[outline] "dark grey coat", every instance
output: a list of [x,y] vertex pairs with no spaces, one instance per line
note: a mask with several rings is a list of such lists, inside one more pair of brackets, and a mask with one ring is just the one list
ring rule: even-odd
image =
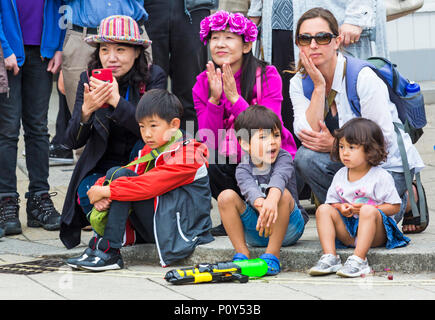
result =
[[204,167],[204,176],[189,184],[181,186],[158,197],[154,217],[154,236],[160,260],[160,264],[164,267],[178,260],[185,258],[191,254],[197,245],[208,243],[214,240],[209,230],[212,228],[212,222],[210,217],[211,203],[211,195],[209,187],[209,181],[206,169]]

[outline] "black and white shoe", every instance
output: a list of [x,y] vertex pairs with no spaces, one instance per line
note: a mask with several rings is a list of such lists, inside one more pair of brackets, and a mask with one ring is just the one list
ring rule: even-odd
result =
[[82,269],[94,271],[102,271],[123,269],[124,265],[122,257],[119,249],[110,249],[105,252],[99,249],[97,249],[87,258],[77,263],[78,267]]
[[[96,271],[115,270],[122,269],[124,266],[123,260],[119,248],[112,248],[108,240],[103,238],[94,237],[90,239],[89,248],[90,250],[85,251],[82,255],[75,260],[69,261],[72,264],[74,264],[75,268],[78,268],[86,270]],[[87,257],[85,258],[85,254]]]
[[74,269],[81,269],[80,266],[80,262],[84,261],[86,259],[94,254],[95,250],[89,247],[78,257],[75,257],[67,259],[66,262],[67,265]]
[[99,240],[101,240],[101,237],[97,236],[94,235],[89,241],[88,247],[86,249],[80,256],[67,259],[65,263],[74,269],[80,269],[80,262],[84,261],[85,260],[89,257],[93,255],[97,247]]

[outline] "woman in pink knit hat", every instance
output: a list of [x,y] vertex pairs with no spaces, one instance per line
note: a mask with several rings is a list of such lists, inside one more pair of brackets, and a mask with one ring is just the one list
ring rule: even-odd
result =
[[[68,249],[80,244],[80,229],[89,224],[85,216],[92,208],[86,193],[98,178],[105,175],[110,168],[128,163],[133,149],[136,143],[141,140],[140,130],[135,118],[136,106],[145,90],[156,88],[166,89],[166,76],[163,70],[157,65],[150,65],[146,59],[144,51],[152,43],[141,38],[137,24],[131,17],[115,15],[106,18],[101,21],[98,34],[85,38],[86,42],[96,48],[88,65],[88,70],[82,73],[78,85],[75,105],[67,130],[64,144],[72,149],[85,148],[76,165],[69,185],[62,213],[60,238]],[[111,84],[97,79],[92,76],[93,70],[102,68],[111,70],[113,76]]]
[[[240,13],[233,14],[223,11],[219,11],[201,21],[200,37],[204,44],[209,44],[212,60],[207,63],[206,70],[198,75],[193,91],[194,106],[197,114],[200,137],[204,140],[213,155],[214,149],[216,162],[209,167],[210,184],[213,197],[217,199],[219,193],[225,189],[232,189],[240,194],[235,177],[235,169],[241,158],[242,151],[234,135],[233,124],[239,114],[253,104],[260,104],[274,111],[281,121],[282,84],[280,76],[275,67],[255,58],[252,52],[252,46],[257,37],[258,31],[256,25]],[[289,131],[283,125],[282,138],[282,148],[294,156],[297,150],[293,137]],[[223,228],[219,225],[218,229],[212,229],[212,235],[225,235]]]

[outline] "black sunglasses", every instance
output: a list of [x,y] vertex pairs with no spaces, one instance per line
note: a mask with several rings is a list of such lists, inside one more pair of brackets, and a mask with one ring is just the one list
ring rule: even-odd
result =
[[297,36],[298,44],[302,46],[310,45],[312,41],[312,39],[314,39],[318,45],[326,45],[330,43],[332,39],[337,37],[338,36],[331,33],[323,32],[319,32],[321,33],[317,33],[314,37],[308,34],[301,34]]

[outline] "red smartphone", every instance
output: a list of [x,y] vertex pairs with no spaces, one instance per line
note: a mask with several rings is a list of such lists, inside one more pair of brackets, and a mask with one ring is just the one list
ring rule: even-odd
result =
[[[112,71],[111,69],[96,69],[92,70],[92,76],[96,78],[97,79],[111,83],[113,82],[113,78]],[[104,104],[99,108],[106,108],[110,105],[106,104]]]

